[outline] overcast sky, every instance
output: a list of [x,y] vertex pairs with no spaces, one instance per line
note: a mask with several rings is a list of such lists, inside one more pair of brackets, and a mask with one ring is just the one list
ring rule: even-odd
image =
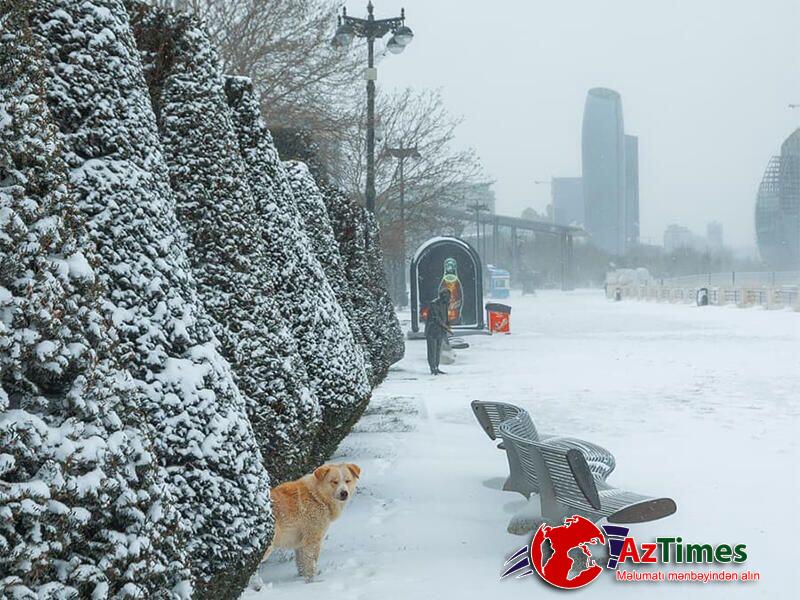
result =
[[[661,244],[664,227],[676,222],[704,235],[706,222],[717,219],[724,224],[726,242],[738,246],[754,246],[753,212],[755,192],[769,157],[778,152],[781,141],[800,123],[800,109],[789,110],[788,103],[800,103],[800,0],[375,0],[377,18],[396,16],[403,5],[416,38],[401,56],[389,56],[379,65],[379,85],[388,88],[409,86],[441,89],[449,111],[466,119],[459,132],[459,143],[476,148],[489,176],[495,180],[499,212],[516,215],[527,205],[541,210],[549,201],[549,187],[534,185],[533,180],[581,174],[580,141],[583,106],[587,89],[597,86],[610,87],[621,93],[626,133],[639,136],[641,232],[643,241]],[[364,17],[367,0],[346,3],[350,15]]]

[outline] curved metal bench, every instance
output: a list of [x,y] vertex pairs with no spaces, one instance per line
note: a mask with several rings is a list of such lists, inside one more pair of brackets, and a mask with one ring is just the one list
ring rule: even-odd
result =
[[475,400],[470,403],[474,414],[479,423],[491,440],[497,439],[499,425],[503,422],[513,418],[525,410],[513,404],[498,402],[486,402]]
[[[471,403],[472,409],[479,423],[490,438],[494,440],[502,436],[499,429],[501,423],[519,418],[514,425],[516,434],[533,441],[539,441],[559,447],[579,449],[588,457],[590,470],[600,479],[605,480],[615,468],[615,459],[609,451],[602,447],[576,438],[539,434],[529,413],[516,405],[498,402],[485,402],[476,400]],[[520,460],[515,450],[504,441],[497,447],[505,450],[509,466],[509,476],[503,486],[503,491],[515,491],[527,497],[532,493],[538,493],[539,488],[535,472],[525,474],[520,464]]]
[[[677,508],[674,500],[667,498],[654,498],[612,487],[594,473],[581,450],[539,441],[533,441],[520,433],[525,427],[518,416],[501,424],[499,430],[507,446],[512,448],[527,481],[536,483],[539,488],[541,521],[554,525],[560,525],[565,517],[577,514],[594,521],[605,518],[612,523],[638,523],[656,520],[673,514]],[[529,531],[537,528],[542,522],[534,520],[525,528]],[[508,529],[514,533],[521,533],[519,524],[513,525],[513,520]]]

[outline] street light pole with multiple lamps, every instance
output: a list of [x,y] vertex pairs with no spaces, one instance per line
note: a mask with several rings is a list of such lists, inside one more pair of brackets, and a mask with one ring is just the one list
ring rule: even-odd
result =
[[374,19],[374,7],[371,1],[367,5],[368,15],[366,20],[348,16],[344,7],[338,19],[338,26],[332,42],[335,47],[346,48],[357,37],[366,39],[368,47],[368,65],[365,75],[367,82],[367,176],[365,198],[367,210],[374,213],[376,192],[375,187],[375,82],[377,78],[377,71],[374,64],[374,41],[381,38],[391,31],[393,35],[385,47],[390,53],[399,54],[413,40],[413,31],[405,25],[405,12],[402,8],[400,17],[384,19]]

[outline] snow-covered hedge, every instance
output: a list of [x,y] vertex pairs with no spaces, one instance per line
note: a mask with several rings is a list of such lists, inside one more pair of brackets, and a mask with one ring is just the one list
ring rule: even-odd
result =
[[[222,77],[215,50],[197,21],[129,0],[0,0],[0,596],[22,598],[238,598],[272,536],[268,469],[280,481],[298,476],[327,459],[367,406],[371,387],[402,354],[402,339],[384,287],[375,222],[354,204],[325,199],[304,166],[282,164],[248,79]],[[350,241],[348,218],[358,229]]]
[[[282,128],[277,131],[275,138],[279,151],[285,160],[303,162],[308,169],[292,169],[292,183],[298,202],[317,201],[317,193],[321,194],[327,211],[327,221],[331,226],[339,248],[338,257],[345,274],[344,283],[335,290],[349,316],[354,333],[365,349],[371,369],[371,382],[374,387],[384,380],[391,365],[403,358],[405,348],[402,333],[388,290],[388,284],[381,257],[380,232],[376,221],[363,207],[348,198],[332,182],[335,178],[328,173],[319,155],[319,149],[310,133],[302,129]],[[309,214],[319,215],[319,211],[311,204],[304,206],[303,214],[315,251],[324,254],[319,258],[327,271],[337,272],[338,268],[327,262],[330,254],[326,249],[329,243],[320,229],[319,221]],[[349,297],[342,302],[341,293],[346,293]]]
[[274,292],[274,282],[281,277],[268,257],[268,239],[254,194],[249,185],[230,115],[216,53],[205,32],[190,17],[147,9],[135,12],[134,31],[143,56],[175,199],[178,217],[188,236],[189,256],[201,299],[215,321],[215,331],[233,368],[236,380],[248,402],[248,412],[273,484],[301,476],[310,465],[313,443],[320,421],[320,410],[296,343],[284,323]]
[[[338,245],[322,195],[307,165],[298,161],[286,161],[284,163],[299,212],[303,218],[312,250],[322,266],[339,303],[346,315],[352,332],[362,352],[366,352],[367,340],[363,330],[364,323],[355,312],[348,283]],[[365,360],[371,382],[373,378],[370,357],[366,355]]]
[[190,563],[197,598],[236,598],[259,559],[272,534],[268,479],[245,409],[245,401],[235,383],[229,365],[220,354],[210,318],[200,303],[186,252],[185,239],[177,221],[167,167],[161,152],[153,111],[127,15],[121,0],[40,0],[36,2],[31,26],[46,52],[46,93],[50,110],[58,126],[78,213],[86,218],[89,235],[99,252],[95,275],[107,291],[103,309],[120,334],[113,347],[114,354],[133,377],[146,416],[154,431],[154,449],[167,472],[168,489],[186,531],[186,554]]
[[390,366],[403,358],[405,348],[401,328],[388,292],[388,287],[382,259],[379,228],[373,216],[364,208],[346,197],[341,191],[330,185],[322,185],[322,193],[339,248],[350,291],[354,312],[361,322],[361,329],[364,334],[372,368],[373,384],[376,385],[385,379]]
[[227,94],[250,186],[260,207],[277,300],[295,337],[322,412],[322,428],[315,441],[315,463],[324,462],[347,434],[368,403],[371,392],[362,351],[357,346],[346,317],[320,264],[313,252],[294,198],[285,168],[281,162],[269,131],[260,115],[258,103],[249,80],[242,78],[228,78],[226,84]]
[[32,1],[0,0],[0,245],[0,598],[185,597],[190,590],[185,563],[185,539],[165,486],[166,473],[153,454],[150,426],[141,417],[141,394],[111,358],[114,338],[101,313],[101,290],[93,266],[97,259],[74,206],[58,135],[44,97],[43,60],[28,25]]

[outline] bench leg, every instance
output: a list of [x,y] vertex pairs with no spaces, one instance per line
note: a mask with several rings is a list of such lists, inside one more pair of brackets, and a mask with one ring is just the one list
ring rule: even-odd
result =
[[526,499],[530,498],[530,492],[524,491],[524,487],[517,482],[511,475],[506,480],[503,486],[502,490],[507,491],[516,492],[522,494]]

